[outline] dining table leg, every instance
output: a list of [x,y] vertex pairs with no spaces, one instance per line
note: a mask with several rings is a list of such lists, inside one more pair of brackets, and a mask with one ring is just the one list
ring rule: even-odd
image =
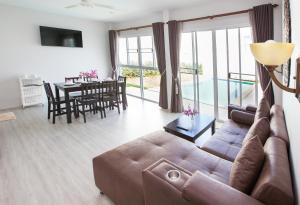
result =
[[61,114],[60,98],[60,94],[59,89],[55,84],[55,89],[56,99],[58,103],[57,105],[58,113]]
[[123,110],[126,110],[127,104],[126,89],[125,85],[126,86],[124,83],[121,87],[122,91],[122,102]]
[[67,119],[67,123],[72,123],[71,108],[69,97],[69,93],[66,89],[65,91],[65,95],[66,111]]

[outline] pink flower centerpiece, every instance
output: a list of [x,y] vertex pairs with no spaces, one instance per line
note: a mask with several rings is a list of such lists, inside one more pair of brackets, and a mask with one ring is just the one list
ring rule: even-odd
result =
[[194,117],[194,116],[198,114],[198,112],[195,108],[193,109],[192,110],[189,104],[188,108],[183,111],[184,115],[188,116],[189,118],[190,116],[193,121]]
[[98,78],[97,70],[92,70],[85,72],[81,72],[79,73],[79,77],[84,78],[82,77],[93,78],[95,79]]
[[97,70],[91,70],[90,73],[90,77],[93,78],[97,78],[98,77]]

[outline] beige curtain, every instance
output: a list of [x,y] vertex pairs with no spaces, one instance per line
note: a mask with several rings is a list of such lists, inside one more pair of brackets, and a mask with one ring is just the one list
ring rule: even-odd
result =
[[160,22],[152,24],[154,40],[154,43],[156,51],[157,63],[159,71],[161,76],[160,83],[160,91],[159,102],[159,106],[164,109],[168,109],[168,104],[167,87],[166,68],[165,49],[164,30],[164,23]]

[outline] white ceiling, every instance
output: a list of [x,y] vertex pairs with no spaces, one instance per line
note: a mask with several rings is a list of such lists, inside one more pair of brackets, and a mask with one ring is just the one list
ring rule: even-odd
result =
[[[162,11],[168,9],[175,9],[183,7],[187,7],[195,5],[200,5],[204,3],[212,2],[212,0],[94,0],[95,3],[104,4],[115,7],[117,10],[112,12],[111,10],[103,8],[86,8],[80,7],[69,9],[63,8],[66,6],[75,4],[80,2],[80,0],[0,0],[0,4],[22,7],[52,13],[79,17],[109,22],[114,22],[121,21],[143,16],[148,15],[154,12]],[[217,2],[221,0],[213,0]]]

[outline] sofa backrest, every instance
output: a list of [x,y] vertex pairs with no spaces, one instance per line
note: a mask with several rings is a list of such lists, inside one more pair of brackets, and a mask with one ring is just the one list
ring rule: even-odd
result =
[[270,137],[276,137],[282,139],[286,144],[288,148],[289,146],[289,139],[286,126],[285,121],[284,113],[282,107],[278,105],[273,105],[270,111]]
[[281,138],[275,137],[269,137],[267,141],[264,146],[265,155],[265,159],[263,167],[251,195],[253,197],[267,205],[293,205],[293,193],[289,161],[286,143]]

